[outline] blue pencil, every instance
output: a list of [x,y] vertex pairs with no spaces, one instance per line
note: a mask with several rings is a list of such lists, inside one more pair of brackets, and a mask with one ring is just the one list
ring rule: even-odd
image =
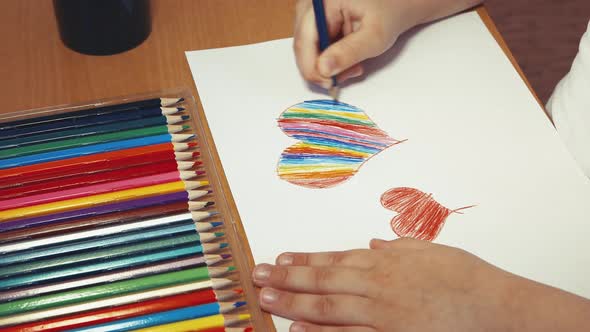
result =
[[115,332],[123,332],[176,322],[199,318],[229,312],[237,308],[244,306],[247,302],[222,303],[212,303],[194,306],[185,307],[180,309],[159,312],[152,314],[139,316],[81,328],[69,330],[71,332],[100,332],[104,331]]
[[115,122],[95,124],[65,128],[56,131],[31,133],[31,135],[4,139],[0,137],[0,148],[4,149],[35,144],[78,137],[136,129],[155,126],[170,125],[187,120],[189,116],[183,115],[181,116],[156,116],[143,118],[139,118],[131,120],[123,120]]
[[[323,0],[313,0],[313,5],[317,30],[319,39],[319,47],[321,52],[328,48],[330,44],[330,39]],[[335,75],[332,78],[332,86],[330,89],[330,94],[332,98],[336,100],[338,96],[338,83]]]
[[4,169],[14,167],[23,166],[40,163],[89,155],[106,152],[126,149],[143,146],[171,142],[172,138],[171,134],[164,134],[158,135],[104,143],[103,143],[68,149],[54,151],[5,159],[0,160],[0,169]]
[[[64,244],[60,244],[39,248],[34,248],[9,254],[0,255],[0,266],[10,264],[57,255],[61,255],[78,251],[124,244],[148,240],[160,237],[175,236],[185,233],[191,234],[195,232],[194,222],[190,221],[186,223],[169,227],[161,227],[153,229],[146,229],[139,231],[95,238],[90,240],[75,241]],[[206,233],[199,233],[200,241],[206,242],[212,240]]]
[[78,118],[112,113],[117,112],[133,110],[137,110],[165,106],[171,106],[184,100],[183,98],[155,98],[113,105],[103,106],[95,105],[95,107],[88,109],[49,115],[36,117],[33,118],[0,123],[0,132],[8,129],[22,127],[51,122],[63,119],[72,118]]
[[129,268],[137,266],[144,265],[170,259],[175,259],[193,255],[201,254],[203,250],[202,246],[191,245],[173,248],[164,251],[117,258],[106,261],[102,261],[68,267],[57,270],[51,270],[40,273],[34,273],[18,276],[0,279],[0,289],[6,289],[53,281],[60,279],[76,277],[102,271],[110,271],[125,268]]
[[66,268],[71,265],[88,263],[94,261],[114,259],[120,257],[140,254],[144,253],[155,252],[177,246],[179,247],[199,243],[199,238],[195,231],[193,234],[185,234],[172,237],[152,239],[148,241],[115,246],[77,253],[77,252],[72,253],[63,256],[51,257],[5,266],[0,271],[0,277],[5,277],[30,273],[35,273],[55,269]]
[[[182,108],[174,108],[162,110],[161,108],[152,108],[147,109],[105,114],[99,116],[76,118],[67,118],[49,122],[44,122],[30,126],[13,128],[7,129],[0,131],[0,140],[12,138],[13,139],[33,135],[42,134],[70,129],[74,129],[98,125],[102,125],[112,123],[131,123],[135,120],[154,117],[162,117],[162,115],[171,115],[184,109]],[[184,117],[187,118],[186,114]]]

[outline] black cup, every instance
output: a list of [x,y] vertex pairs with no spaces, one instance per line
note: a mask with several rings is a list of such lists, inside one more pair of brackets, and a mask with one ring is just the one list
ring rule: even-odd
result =
[[151,24],[149,0],[53,0],[55,11],[61,38],[65,45],[78,52],[93,55],[111,55],[129,50],[141,44],[149,35],[151,31]]

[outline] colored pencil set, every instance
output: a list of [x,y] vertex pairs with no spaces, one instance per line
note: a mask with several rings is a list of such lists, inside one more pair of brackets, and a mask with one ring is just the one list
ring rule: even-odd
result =
[[202,157],[204,141],[197,139],[192,113],[186,110],[187,101],[183,97],[145,99],[122,103],[109,103],[24,117],[0,120],[0,331],[251,331],[251,318],[246,299],[226,232],[234,229],[224,225],[225,216],[217,212],[220,196],[212,189],[210,168]]

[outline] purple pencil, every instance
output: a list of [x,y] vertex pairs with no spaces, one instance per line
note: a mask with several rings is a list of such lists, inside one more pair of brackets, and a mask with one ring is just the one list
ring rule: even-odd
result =
[[188,193],[183,191],[175,193],[162,195],[116,203],[102,205],[94,207],[71,211],[47,215],[36,217],[20,219],[0,223],[0,232],[17,229],[25,227],[32,227],[74,220],[76,219],[97,216],[110,213],[120,212],[152,206],[162,205],[186,201],[188,200]]

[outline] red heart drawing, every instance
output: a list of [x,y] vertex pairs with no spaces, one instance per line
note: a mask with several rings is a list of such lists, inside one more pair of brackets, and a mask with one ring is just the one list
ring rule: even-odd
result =
[[417,189],[405,187],[391,189],[382,194],[381,199],[382,206],[398,213],[391,221],[392,230],[400,237],[409,237],[417,239],[431,241],[435,239],[440,232],[448,216],[453,213],[463,214],[458,211],[473,207],[474,205],[468,206],[453,210],[448,209],[432,198],[432,194],[425,193]]

